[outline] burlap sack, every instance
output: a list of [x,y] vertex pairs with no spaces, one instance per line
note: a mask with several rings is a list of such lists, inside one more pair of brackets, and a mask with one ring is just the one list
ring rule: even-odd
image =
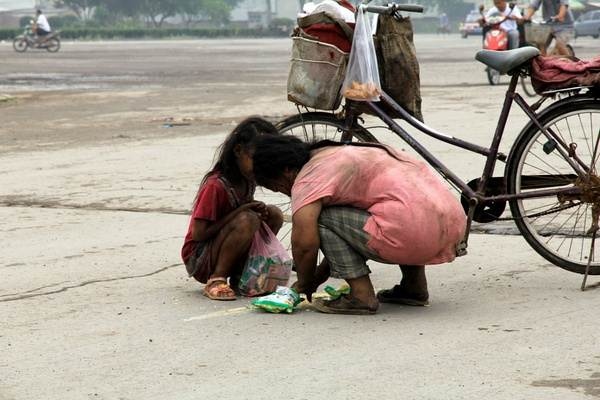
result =
[[[382,14],[378,16],[377,30],[374,38],[378,61],[380,78],[383,90],[412,115],[422,121],[419,66],[413,41],[413,32],[410,18],[396,17]],[[386,107],[386,112],[394,117],[399,117]]]

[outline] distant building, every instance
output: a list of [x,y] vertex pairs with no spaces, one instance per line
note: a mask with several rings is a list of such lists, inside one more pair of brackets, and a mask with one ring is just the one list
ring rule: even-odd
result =
[[53,9],[53,0],[0,0],[0,12],[22,12],[26,11],[30,12],[36,8],[49,9]]
[[[249,27],[267,26],[273,18],[281,18],[296,19],[299,10],[299,6],[297,0],[244,0],[235,7],[231,14],[231,21],[235,23],[245,25]],[[271,11],[269,16],[269,8],[268,1],[270,1],[270,5]]]
[[28,16],[34,17],[36,8],[41,8],[46,15],[55,15],[59,12],[54,6],[52,0],[0,0],[0,28],[15,28],[19,26],[19,21],[21,17]]

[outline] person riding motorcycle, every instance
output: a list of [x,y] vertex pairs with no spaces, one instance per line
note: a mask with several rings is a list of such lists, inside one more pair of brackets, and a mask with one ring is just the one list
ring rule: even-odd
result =
[[36,13],[37,17],[32,28],[32,30],[37,37],[38,42],[43,43],[48,35],[51,33],[51,28],[49,23],[47,19],[40,9],[37,9]]
[[485,39],[486,26],[486,22],[490,17],[498,15],[503,15],[505,18],[499,26],[499,28],[506,32],[508,39],[508,49],[514,49],[519,47],[519,34],[518,25],[523,19],[522,15],[518,7],[513,4],[509,5],[506,0],[494,0],[494,7],[490,8],[486,14],[480,18],[479,22],[482,27],[484,27],[484,37]]

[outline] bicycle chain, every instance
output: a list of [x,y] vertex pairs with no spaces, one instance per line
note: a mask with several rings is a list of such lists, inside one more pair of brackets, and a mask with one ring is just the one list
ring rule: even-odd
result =
[[517,218],[513,217],[498,218],[496,221],[505,221],[521,219],[528,218],[534,218],[542,216],[547,215],[574,207],[579,205],[582,204],[581,202],[579,203],[572,203],[568,205],[564,205],[557,207],[544,211],[537,213]]

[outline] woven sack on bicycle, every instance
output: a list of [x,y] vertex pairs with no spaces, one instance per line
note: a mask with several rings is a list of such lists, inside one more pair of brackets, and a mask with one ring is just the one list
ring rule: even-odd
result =
[[341,100],[340,90],[344,79],[349,53],[340,49],[341,47],[349,50],[352,38],[352,27],[341,20],[335,18],[324,12],[320,12],[298,19],[298,26],[293,35],[292,56],[287,85],[288,100],[307,107],[326,110],[334,110],[339,107]]
[[[374,38],[378,62],[380,79],[383,90],[408,112],[416,118],[423,121],[421,106],[422,101],[420,93],[420,76],[419,65],[413,40],[413,30],[410,18],[406,17],[399,17],[382,14],[378,16],[377,29]],[[382,107],[387,114],[395,118],[400,118],[388,107]],[[367,109],[360,111],[369,112]]]
[[546,91],[562,89],[581,86],[591,86],[600,89],[600,57],[585,61],[574,57],[570,57],[538,56],[533,59],[531,65],[531,78],[533,87],[538,94]]

